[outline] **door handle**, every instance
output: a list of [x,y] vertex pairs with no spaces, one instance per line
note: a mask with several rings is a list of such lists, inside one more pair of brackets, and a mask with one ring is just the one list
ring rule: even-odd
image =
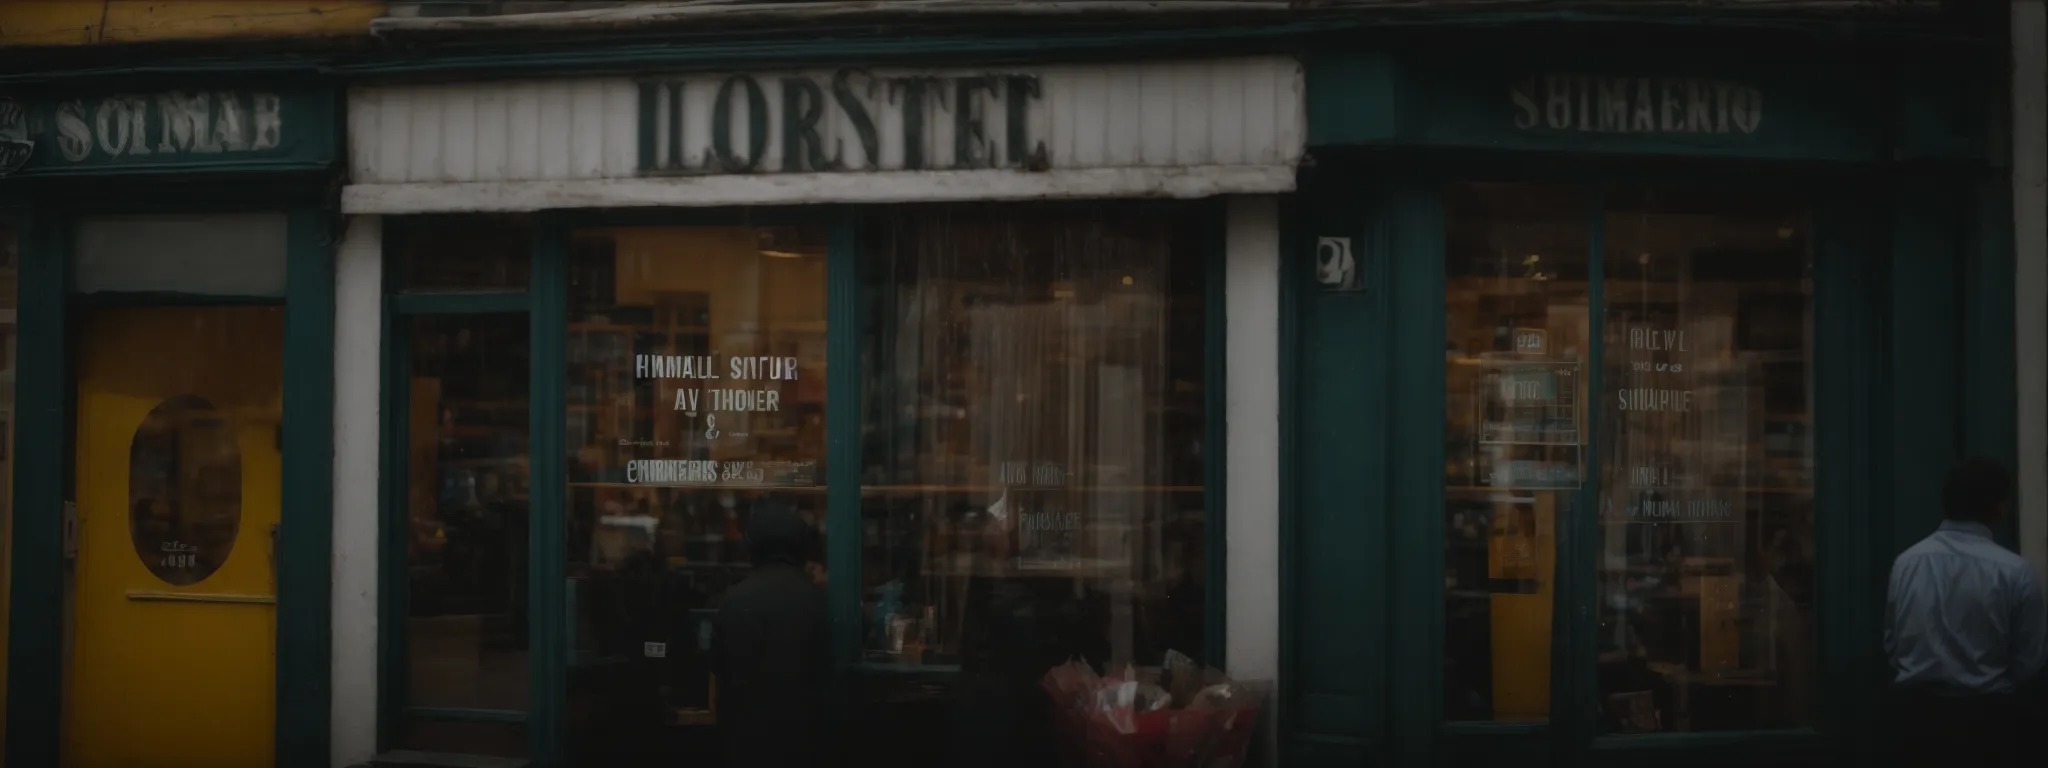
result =
[[270,549],[269,558],[271,577],[274,586],[277,582],[278,566],[279,524],[274,523],[269,526]]

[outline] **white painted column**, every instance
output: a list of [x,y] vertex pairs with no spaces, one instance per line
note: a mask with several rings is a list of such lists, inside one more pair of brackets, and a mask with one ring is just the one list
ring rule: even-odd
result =
[[332,636],[332,766],[350,766],[370,760],[376,749],[378,662],[378,518],[382,271],[382,222],[378,216],[353,216],[336,255],[336,302]]
[[2017,378],[2018,455],[2015,471],[2019,484],[2018,527],[2021,552],[2039,572],[2048,577],[2048,15],[2042,0],[2016,0],[2010,4],[2013,70],[2011,80],[2013,209],[2015,261],[2015,346]]
[[[1278,681],[1280,611],[1280,391],[1280,251],[1279,198],[1275,196],[1239,196],[1228,201],[1224,289],[1226,377],[1225,409],[1229,479],[1226,485],[1226,670],[1233,678]],[[1277,717],[1269,714],[1265,728],[1268,765],[1273,765]],[[1279,698],[1276,688],[1266,710],[1277,715]]]

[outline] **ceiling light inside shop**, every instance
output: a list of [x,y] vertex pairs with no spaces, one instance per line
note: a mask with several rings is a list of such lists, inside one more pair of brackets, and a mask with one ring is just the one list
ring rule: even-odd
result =
[[759,252],[764,256],[774,258],[794,259],[803,258],[804,254],[790,251],[774,250],[763,249]]

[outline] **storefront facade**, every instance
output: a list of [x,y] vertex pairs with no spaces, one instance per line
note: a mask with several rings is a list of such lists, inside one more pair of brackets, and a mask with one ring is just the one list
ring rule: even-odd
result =
[[1995,102],[2003,97],[1997,47],[1778,31],[1690,31],[1638,25],[1547,25],[1307,54],[1312,167],[1289,204],[1283,285],[1284,579],[1282,750],[1288,766],[1379,764],[1883,764],[1881,607],[1890,558],[1934,527],[1943,472],[1962,454],[2014,460],[2010,187],[1993,151]]
[[341,92],[308,71],[247,68],[235,75],[166,66],[149,75],[43,73],[10,81],[0,105],[0,199],[6,218],[10,495],[6,755],[12,765],[189,764],[305,764],[326,759],[331,518],[332,253]]
[[[1273,677],[1279,584],[1271,555],[1238,557],[1239,547],[1276,546],[1277,506],[1268,502],[1226,519],[1226,494],[1278,494],[1273,471],[1238,477],[1230,413],[1264,414],[1266,446],[1246,466],[1275,460],[1277,371],[1268,363],[1239,402],[1232,355],[1271,358],[1277,325],[1280,196],[1293,189],[1306,135],[1302,65],[1268,41],[1215,46],[993,39],[973,45],[909,38],[855,60],[831,41],[761,47],[762,54],[618,63],[619,74],[551,78],[548,55],[463,70],[461,55],[358,68],[348,100],[350,173],[337,285],[335,760],[344,763],[395,753],[466,754],[561,765],[720,764],[710,622],[728,591],[751,572],[751,520],[771,512],[800,517],[817,536],[805,566],[827,594],[822,674],[836,681],[835,721],[847,755],[913,765],[1052,765],[1057,741],[1038,680],[1062,661],[1158,667],[1171,654],[1267,683]],[[1252,307],[1244,328],[1226,327],[1236,302]],[[1239,637],[1239,605],[1263,630]]]
[[793,515],[814,535],[801,566],[828,597],[815,647],[849,764],[1059,765],[1040,676],[1075,657],[1108,671],[1184,658],[1271,686],[1257,760],[1283,765],[1884,765],[1880,609],[1888,560],[1933,524],[1940,473],[1957,454],[2015,457],[2011,192],[1990,123],[2001,89],[1996,45],[1817,21],[1750,27],[1514,19],[1379,25],[1349,14],[1271,10],[1125,24],[960,17],[898,28],[851,16],[825,31],[654,24],[596,43],[573,29],[380,21],[382,46],[283,71],[195,64],[18,78],[0,96],[0,312],[8,444],[0,445],[8,521],[8,764],[148,764],[161,750],[219,764],[720,764],[709,620],[753,564],[751,519]]

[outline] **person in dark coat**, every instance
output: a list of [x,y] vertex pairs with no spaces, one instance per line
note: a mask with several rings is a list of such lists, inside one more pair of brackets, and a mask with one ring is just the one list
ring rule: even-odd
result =
[[747,532],[754,566],[747,576],[729,590],[714,620],[712,663],[716,678],[717,712],[725,746],[725,768],[814,768],[828,752],[821,743],[826,735],[826,704],[829,686],[827,618],[823,595],[806,569],[810,540],[814,533],[796,511],[779,505],[765,505],[754,512]]

